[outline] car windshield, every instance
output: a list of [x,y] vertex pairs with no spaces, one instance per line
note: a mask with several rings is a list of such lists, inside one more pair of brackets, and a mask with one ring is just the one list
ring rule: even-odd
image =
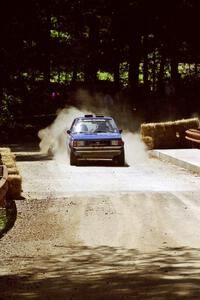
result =
[[117,132],[119,131],[113,119],[81,119],[83,120],[78,120],[78,122],[73,126],[72,131],[74,133],[84,133],[88,134],[95,133],[108,132],[112,133]]

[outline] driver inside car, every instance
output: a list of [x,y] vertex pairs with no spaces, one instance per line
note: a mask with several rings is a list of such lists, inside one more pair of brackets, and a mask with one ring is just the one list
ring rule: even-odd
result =
[[94,131],[97,132],[105,132],[109,131],[109,128],[107,124],[105,123],[107,122],[99,122],[99,123],[96,130]]

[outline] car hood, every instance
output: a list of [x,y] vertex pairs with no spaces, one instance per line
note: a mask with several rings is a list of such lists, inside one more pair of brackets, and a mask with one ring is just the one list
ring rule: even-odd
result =
[[86,134],[84,133],[78,134],[79,133],[74,133],[70,136],[74,139],[77,140],[104,140],[117,139],[121,139],[121,134],[119,133],[98,133],[88,134],[90,133]]

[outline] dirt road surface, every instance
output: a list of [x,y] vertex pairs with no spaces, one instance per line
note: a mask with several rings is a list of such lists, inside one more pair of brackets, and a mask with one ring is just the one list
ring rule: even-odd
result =
[[181,168],[153,159],[147,159],[141,160],[131,166],[117,167],[107,163],[82,164],[76,167],[69,166],[66,161],[54,161],[43,155],[36,149],[27,151],[15,148],[17,159],[17,165],[23,178],[23,200],[15,200],[17,208],[17,218],[14,226],[0,241],[0,299],[137,299],[200,299],[200,177]]

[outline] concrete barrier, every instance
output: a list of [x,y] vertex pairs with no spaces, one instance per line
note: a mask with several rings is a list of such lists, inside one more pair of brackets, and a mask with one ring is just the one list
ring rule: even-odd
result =
[[195,173],[200,175],[200,150],[195,148],[193,149],[165,149],[149,150],[149,156],[154,157],[164,161],[169,162],[180,167],[187,169],[187,170]]
[[6,203],[6,194],[8,190],[8,171],[6,166],[4,165],[0,165],[0,207],[5,207]]

